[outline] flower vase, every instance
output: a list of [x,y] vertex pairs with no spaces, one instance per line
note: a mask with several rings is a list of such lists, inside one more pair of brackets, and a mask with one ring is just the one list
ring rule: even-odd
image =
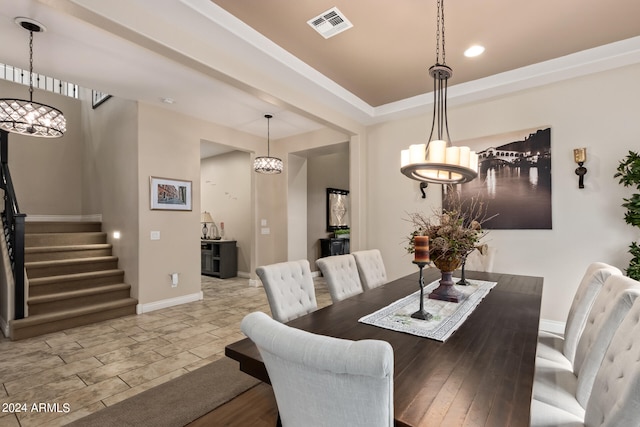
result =
[[431,258],[436,266],[441,272],[441,279],[439,282],[439,286],[429,294],[429,299],[434,299],[458,303],[462,300],[462,293],[455,288],[455,284],[452,278],[453,273],[459,266],[462,260],[458,257],[449,257],[445,254],[441,254]]

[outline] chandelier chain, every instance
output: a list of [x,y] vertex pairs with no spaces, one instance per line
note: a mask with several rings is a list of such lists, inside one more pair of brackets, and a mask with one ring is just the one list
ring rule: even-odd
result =
[[440,9],[441,5],[440,0],[438,0],[437,3],[437,10],[436,31],[436,64],[439,63],[440,53]]
[[440,53],[442,53],[442,62],[441,64],[446,65],[446,61],[445,40],[445,33],[444,10],[444,0],[437,0],[437,15],[436,38],[436,63],[440,64]]
[[270,118],[272,117],[267,117],[268,131],[267,129],[268,143],[268,150],[267,157],[270,157]]
[[442,31],[442,64],[446,66],[446,62],[445,55],[446,57],[445,44],[445,28],[444,7],[444,0],[440,0],[441,5],[440,10],[441,8],[441,17],[442,25],[441,23]]
[[30,57],[29,64],[30,69],[29,70],[29,87],[30,101],[34,100],[33,99],[33,31],[30,30],[29,33],[30,34],[29,41],[29,53]]

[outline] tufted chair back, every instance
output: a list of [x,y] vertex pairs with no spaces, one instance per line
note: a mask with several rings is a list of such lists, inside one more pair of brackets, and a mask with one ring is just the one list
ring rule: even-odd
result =
[[497,250],[495,247],[485,244],[469,253],[465,261],[465,269],[467,270],[485,272],[493,272],[493,267]]
[[617,268],[602,262],[594,262],[588,266],[575,294],[567,319],[565,327],[563,353],[570,362],[574,362],[577,347],[580,338],[582,334],[590,311],[598,294],[609,276],[614,275],[622,275],[622,272]]
[[330,295],[334,303],[363,292],[363,290],[354,256],[350,254],[320,258],[316,260],[316,264],[321,271],[326,280]]
[[640,283],[628,277],[620,275],[611,275],[605,282],[595,301],[587,319],[584,331],[578,344],[574,365],[574,373],[578,378],[576,393],[576,397],[581,406],[585,409],[592,391],[595,377],[613,337],[623,319],[629,312],[635,301],[640,294]]
[[283,427],[330,427],[339,426],[362,427],[392,427],[394,423],[393,381],[394,359],[393,349],[388,342],[377,340],[352,341],[314,334],[278,323],[263,313],[255,312],[246,316],[241,323],[241,329],[256,345],[265,364],[276,399],[281,421]]
[[317,304],[314,285],[308,260],[300,260],[257,267],[256,272],[263,284],[267,295],[273,318],[284,323],[316,310]]
[[640,298],[636,298],[631,309],[620,324],[613,337],[595,379],[592,391],[585,412],[585,426],[623,427],[640,425]]
[[360,278],[364,289],[367,290],[375,288],[384,284],[388,281],[384,264],[381,253],[378,249],[353,252]]

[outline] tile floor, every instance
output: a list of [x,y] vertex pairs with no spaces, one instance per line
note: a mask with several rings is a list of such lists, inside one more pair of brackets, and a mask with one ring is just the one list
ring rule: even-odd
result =
[[[248,279],[237,278],[224,280],[202,276],[204,300],[139,315],[125,317],[14,342],[0,336],[0,427],[60,426],[132,396],[223,357],[225,345],[244,338],[238,325],[245,314],[259,310],[271,314],[264,289],[248,286]],[[318,307],[323,307],[332,303],[323,278],[315,278]]]

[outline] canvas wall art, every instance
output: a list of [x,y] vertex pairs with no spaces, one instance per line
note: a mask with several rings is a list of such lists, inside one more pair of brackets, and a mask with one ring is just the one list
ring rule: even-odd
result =
[[482,225],[488,229],[552,229],[551,180],[551,128],[547,126],[464,141],[456,141],[456,145],[461,146],[467,145],[479,154],[479,177],[468,183],[456,185],[455,189],[459,191],[463,204],[475,196],[487,203],[487,217],[496,216]]

